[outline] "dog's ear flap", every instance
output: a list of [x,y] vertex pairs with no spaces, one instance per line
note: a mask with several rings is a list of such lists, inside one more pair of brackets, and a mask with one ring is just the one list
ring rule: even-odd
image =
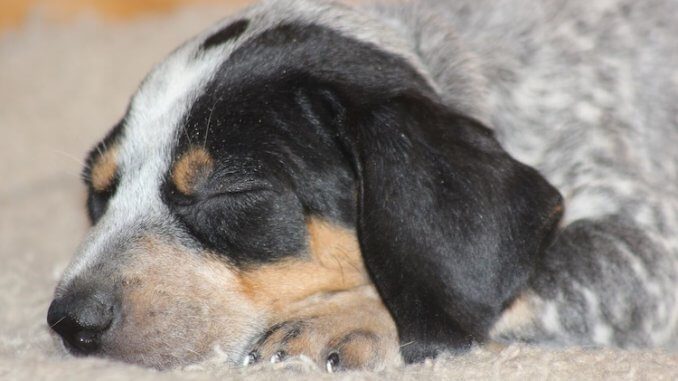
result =
[[336,101],[336,132],[355,169],[359,187],[358,214],[358,233],[363,257],[372,278],[397,324],[405,360],[411,363],[435,355],[442,350],[465,348],[475,341],[482,341],[501,312],[526,284],[543,249],[549,244],[561,214],[561,196],[540,174],[510,157],[499,145],[492,132],[477,121],[454,112],[447,107],[424,96],[411,93],[365,104]]

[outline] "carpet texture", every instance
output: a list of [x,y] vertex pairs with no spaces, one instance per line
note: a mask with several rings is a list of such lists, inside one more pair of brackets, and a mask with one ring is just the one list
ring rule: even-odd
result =
[[47,25],[37,16],[21,29],[0,37],[0,380],[145,380],[270,379],[375,379],[544,380],[603,379],[678,380],[678,353],[658,350],[630,351],[571,348],[553,349],[514,345],[497,352],[479,349],[462,356],[445,358],[419,365],[388,369],[378,373],[359,372],[329,376],[302,359],[287,363],[232,370],[224,369],[217,360],[165,373],[100,359],[75,359],[60,352],[48,332],[45,317],[55,283],[85,231],[84,189],[79,180],[81,162],[86,152],[123,113],[129,96],[150,67],[182,41],[232,10],[225,6],[187,9],[171,15],[132,21],[126,24],[108,24],[90,18],[66,25]]

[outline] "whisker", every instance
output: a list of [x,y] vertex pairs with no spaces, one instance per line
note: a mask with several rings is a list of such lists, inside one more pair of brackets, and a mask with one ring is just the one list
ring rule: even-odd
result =
[[99,155],[99,156],[103,156],[104,152],[101,148],[102,148],[98,143],[95,147]]
[[76,178],[80,180],[89,181],[91,180],[89,178],[85,178],[80,172],[64,171],[63,174],[68,177],[71,178]]
[[53,328],[61,322],[67,317],[65,316],[64,316],[61,318],[51,325],[50,324],[50,328]]
[[212,105],[208,118],[203,145],[203,149],[204,148],[206,147],[207,139],[211,122],[212,116],[218,102],[222,100],[222,99],[221,95]]
[[74,160],[80,166],[82,166],[87,167],[87,163],[85,162],[81,159],[77,158],[74,156],[66,152],[58,150],[52,150],[52,152],[63,156],[70,159]]
[[178,142],[182,128],[176,128],[174,132],[174,141],[177,142]]
[[350,266],[355,270],[359,272],[360,272],[360,270],[359,266],[354,263],[351,262],[350,258],[350,254],[351,250],[347,249],[345,246],[340,244],[337,248],[337,252],[344,257],[344,258],[349,265]]
[[193,146],[193,144],[189,134],[188,133],[187,128],[183,128],[184,135],[186,136],[189,142],[189,145],[192,146]]
[[339,267],[341,276],[341,280],[342,284],[346,284],[345,277],[344,268],[341,260],[335,255],[331,254],[332,259],[336,262]]

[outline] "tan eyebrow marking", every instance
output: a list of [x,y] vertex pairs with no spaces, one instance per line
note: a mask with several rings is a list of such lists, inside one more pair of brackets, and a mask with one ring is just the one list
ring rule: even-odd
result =
[[90,179],[93,189],[99,192],[105,191],[111,187],[115,178],[118,167],[116,161],[118,154],[118,146],[113,146],[98,155],[91,168]]
[[195,147],[188,150],[176,161],[172,170],[171,180],[179,191],[185,195],[189,195],[193,194],[198,186],[207,179],[214,169],[214,163],[212,157],[207,150],[201,147]]

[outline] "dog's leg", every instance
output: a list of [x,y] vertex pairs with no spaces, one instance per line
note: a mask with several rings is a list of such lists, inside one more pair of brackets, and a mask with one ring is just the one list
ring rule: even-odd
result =
[[658,232],[640,228],[632,219],[619,215],[610,215],[597,219],[581,219],[567,226],[548,250],[541,266],[532,282],[531,288],[513,303],[494,327],[492,337],[501,341],[519,341],[585,345],[609,345],[632,347],[667,344],[676,328],[678,299],[676,261],[675,255]]
[[352,369],[380,369],[386,366],[400,363],[397,331],[393,320],[381,301],[373,286],[367,285],[345,291],[314,296],[291,306],[253,346],[245,362],[249,364],[262,361],[271,362],[281,361],[288,357],[304,355],[329,372]]

